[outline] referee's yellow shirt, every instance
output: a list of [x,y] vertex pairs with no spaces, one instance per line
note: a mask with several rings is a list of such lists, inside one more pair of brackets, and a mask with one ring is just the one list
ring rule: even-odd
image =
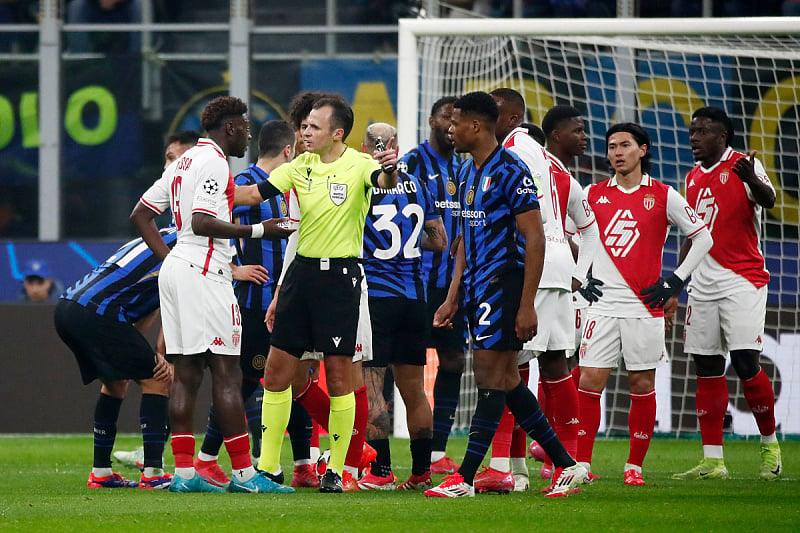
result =
[[330,258],[359,257],[361,253],[365,220],[370,204],[373,174],[381,168],[371,156],[348,147],[340,158],[331,163],[323,163],[317,154],[307,152],[273,170],[267,180],[280,191],[285,192],[295,187],[301,212],[297,254],[313,258]]

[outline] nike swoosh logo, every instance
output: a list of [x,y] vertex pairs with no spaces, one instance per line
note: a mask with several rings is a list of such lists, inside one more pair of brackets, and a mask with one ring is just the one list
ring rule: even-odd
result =
[[477,341],[481,341],[486,339],[492,336],[490,335],[482,335],[484,336],[479,336],[475,337],[476,342]]

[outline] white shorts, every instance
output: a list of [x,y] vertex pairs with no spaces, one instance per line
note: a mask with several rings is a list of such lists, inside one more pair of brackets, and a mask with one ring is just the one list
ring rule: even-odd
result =
[[547,351],[566,351],[566,356],[570,357],[574,351],[575,345],[573,324],[574,314],[574,308],[571,294],[568,290],[543,288],[537,291],[535,302],[535,308],[539,322],[537,335],[531,340],[525,343],[518,357],[518,364],[523,364]]
[[242,328],[238,302],[236,298],[230,281],[218,280],[202,275],[199,268],[182,259],[168,255],[161,268],[158,279],[162,322],[167,354],[178,355],[188,355],[201,354],[207,351],[220,355],[240,355],[240,350]]
[[[366,276],[362,276],[359,317],[356,339],[355,351],[352,362],[367,361],[372,361],[372,332],[368,301],[368,290]],[[307,360],[311,359],[321,361],[323,360],[323,352],[304,352],[300,360]]]
[[663,317],[634,318],[618,318],[594,314],[590,307],[588,314],[579,352],[580,366],[598,368],[616,368],[622,357],[627,371],[638,371],[655,369],[669,362],[664,339],[665,334]]
[[764,330],[767,295],[767,285],[758,289],[746,290],[716,300],[706,301],[698,300],[689,295],[685,320],[685,330],[684,349],[686,353],[701,355],[725,355],[732,350],[762,350],[762,338]]
[[574,347],[580,347],[584,327],[589,308],[587,307],[576,307],[574,311]]

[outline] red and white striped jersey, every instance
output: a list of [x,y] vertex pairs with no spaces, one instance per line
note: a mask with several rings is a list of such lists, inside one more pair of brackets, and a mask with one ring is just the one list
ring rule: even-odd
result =
[[193,213],[204,213],[226,222],[231,222],[235,186],[226,157],[218,145],[208,138],[200,138],[198,143],[165,169],[161,177],[141,197],[142,203],[159,214],[168,208],[172,210],[173,220],[178,230],[177,244],[170,253],[200,268],[203,274],[231,280],[230,262],[233,252],[230,239],[201,236],[194,233],[191,222]]
[[603,295],[592,307],[593,311],[602,315],[626,318],[639,318],[663,316],[663,308],[651,309],[642,303],[641,290],[657,282],[661,274],[663,249],[669,225],[677,225],[683,233],[691,237],[706,226],[677,191],[645,174],[639,186],[628,191],[620,187],[615,178],[590,186],[587,197],[598,223],[601,243],[593,263],[592,276],[603,281]]
[[[750,189],[735,173],[732,168],[736,160],[747,156],[728,147],[719,162],[709,168],[704,168],[698,163],[686,176],[686,200],[703,219],[711,232],[715,243],[693,274],[689,289],[693,296],[700,299],[717,299],[750,287],[760,288],[768,283],[769,276],[760,247],[761,207],[755,202]],[[761,162],[755,159],[755,173],[760,180],[774,189]]]

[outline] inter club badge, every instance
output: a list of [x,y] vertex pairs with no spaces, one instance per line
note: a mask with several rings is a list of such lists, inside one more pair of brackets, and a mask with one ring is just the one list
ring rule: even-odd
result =
[[468,205],[472,205],[472,204],[474,200],[474,190],[468,190],[466,194],[465,199],[465,203]]
[[448,180],[446,185],[446,189],[448,193],[448,194],[452,196],[456,194],[457,189],[456,185],[453,181],[449,180]]
[[645,195],[643,200],[643,204],[646,210],[651,210],[655,205],[655,196],[649,193]]

